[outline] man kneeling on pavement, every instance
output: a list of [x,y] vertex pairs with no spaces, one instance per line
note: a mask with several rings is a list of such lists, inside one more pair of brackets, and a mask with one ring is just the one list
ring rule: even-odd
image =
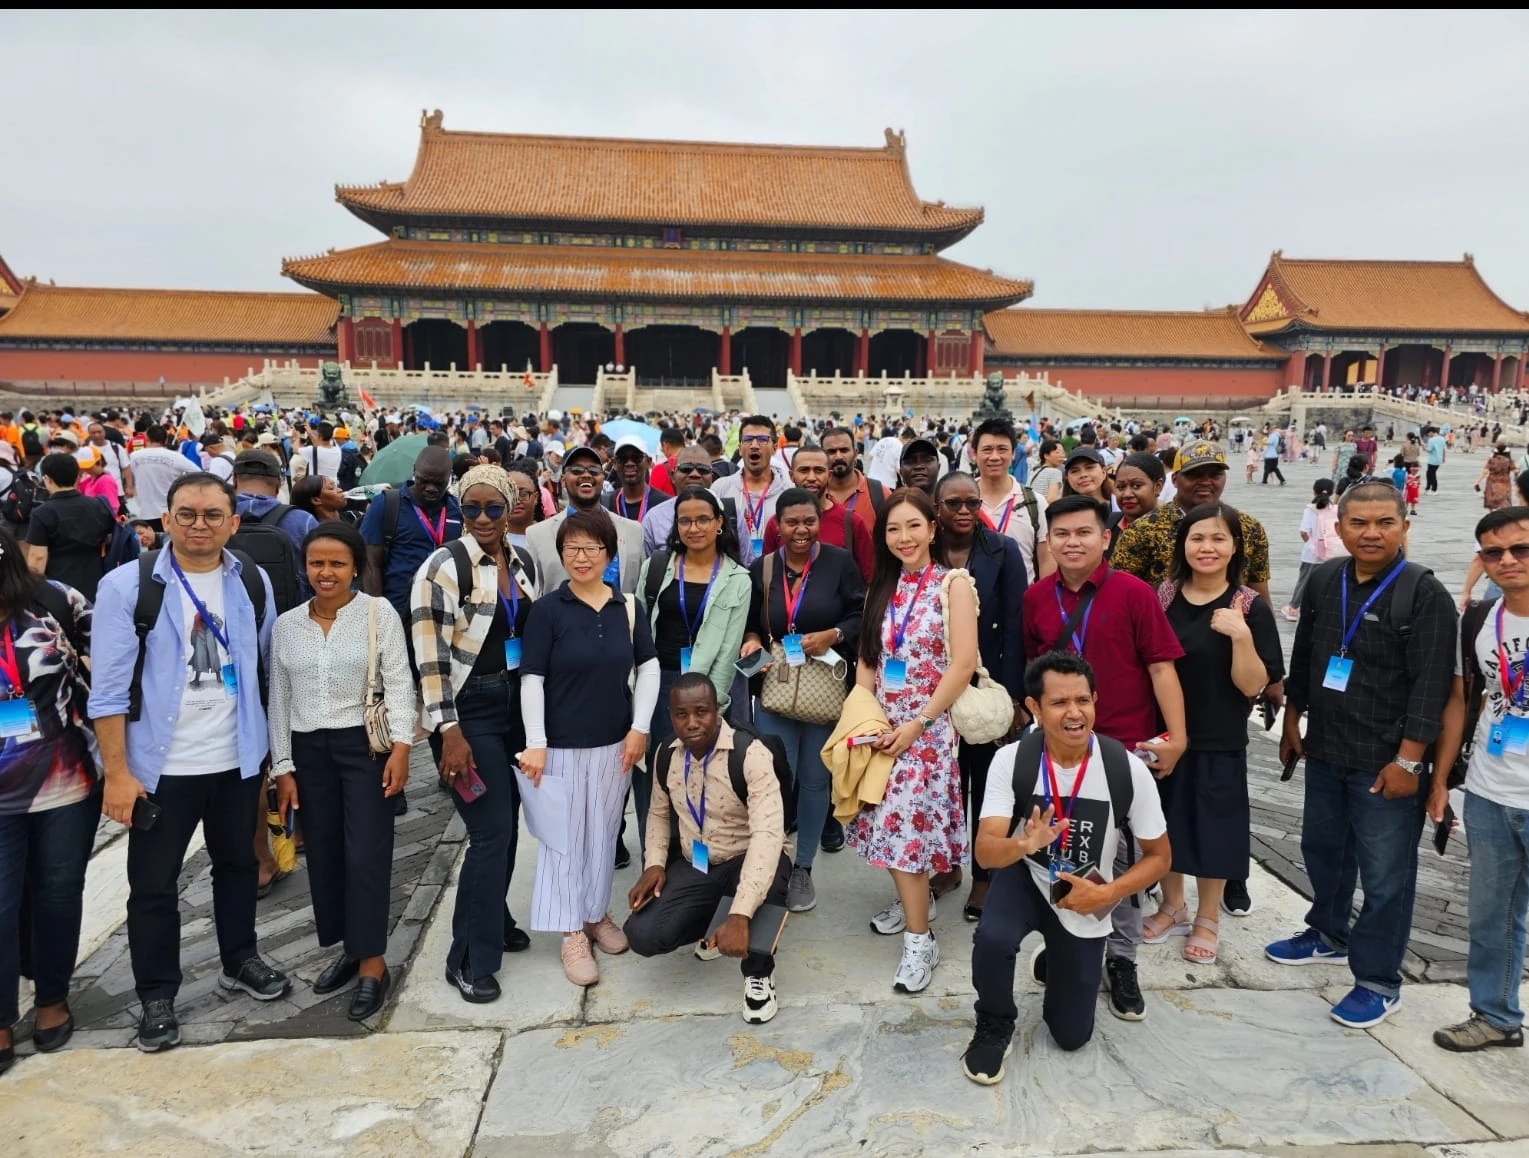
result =
[[[773,954],[750,948],[750,921],[763,904],[784,906],[793,850],[785,834],[784,807],[772,757],[764,743],[728,725],[721,716],[714,687],[704,673],[681,674],[672,687],[668,706],[676,739],[655,757],[653,793],[647,819],[644,872],[628,894],[633,913],[623,928],[633,951],[644,957],[664,954],[705,937],[722,898],[731,897],[730,913],[696,955],[710,949],[741,960],[745,997],[743,1020],[754,1024],[770,1021],[777,1013]],[[747,798],[739,797],[731,767],[738,742],[747,744],[740,759]]]
[[[1092,1038],[1111,908],[1121,900],[1147,889],[1170,869],[1170,847],[1156,783],[1145,764],[1116,741],[1094,733],[1096,689],[1093,667],[1077,655],[1053,651],[1031,662],[1025,673],[1026,704],[1040,730],[999,750],[992,762],[977,831],[975,858],[993,874],[973,947],[976,1031],[962,1059],[965,1076],[987,1086],[1001,1081],[1017,1018],[1014,996],[1015,957],[1025,936],[1034,931],[1044,936],[1045,971],[1035,979],[1045,986],[1041,1015],[1055,1042],[1066,1051],[1077,1050]],[[1143,856],[1118,878],[1112,879],[1115,846],[1122,816],[1141,847]]]

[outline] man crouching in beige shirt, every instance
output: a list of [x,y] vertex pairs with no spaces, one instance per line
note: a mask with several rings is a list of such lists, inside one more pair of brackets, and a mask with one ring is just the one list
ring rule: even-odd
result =
[[[664,954],[705,937],[722,898],[732,897],[730,912],[712,938],[697,945],[696,955],[705,960],[720,955],[739,958],[745,983],[744,1021],[757,1024],[770,1021],[777,1012],[773,954],[750,949],[750,921],[762,904],[784,906],[793,850],[785,834],[783,799],[770,751],[761,741],[724,723],[712,683],[703,673],[686,673],[674,682],[668,704],[676,739],[656,754],[653,793],[647,820],[645,870],[628,894],[632,913],[624,928],[632,950],[643,957]],[[734,751],[738,741],[748,745],[740,756]],[[740,775],[747,792],[737,792]]]

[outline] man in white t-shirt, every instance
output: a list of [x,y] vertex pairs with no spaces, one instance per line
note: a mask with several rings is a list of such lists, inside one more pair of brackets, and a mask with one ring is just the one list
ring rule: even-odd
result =
[[994,418],[983,421],[972,434],[983,520],[993,529],[1015,540],[1024,560],[1029,583],[1055,569],[1046,542],[1046,497],[1036,494],[1012,477],[1011,470],[1018,438],[1012,424],[1006,419]]
[[294,484],[308,474],[320,474],[338,483],[343,450],[331,444],[335,431],[334,426],[327,420],[309,428],[310,445],[298,449],[293,455],[291,465],[291,479]]
[[[1156,783],[1144,763],[1118,743],[1093,733],[1096,693],[1093,667],[1077,655],[1053,651],[1032,662],[1026,670],[1026,703],[1041,733],[1000,749],[990,767],[974,850],[977,860],[994,873],[974,939],[972,973],[976,992],[976,1031],[961,1061],[967,1078],[989,1086],[1001,1080],[1017,1017],[1014,995],[1015,960],[1021,942],[1031,931],[1043,934],[1046,964],[1042,1018],[1058,1046],[1071,1052],[1092,1039],[1111,909],[1120,901],[1149,887],[1169,871],[1172,856]],[[1120,878],[1113,875],[1118,823],[1115,803],[1129,797],[1128,824],[1143,854]],[[1016,800],[1016,769],[1022,787]]]
[[900,437],[893,434],[891,426],[883,429],[883,437],[871,446],[866,457],[864,474],[882,484],[886,491],[895,490],[901,485],[898,476],[904,445],[913,440],[914,434],[911,427],[904,428]]
[[[1529,507],[1511,507],[1488,513],[1477,524],[1478,555],[1488,576],[1503,592],[1501,600],[1471,607],[1464,615],[1451,696],[1444,710],[1427,810],[1436,824],[1444,821],[1449,798],[1448,777],[1440,772],[1452,768],[1463,741],[1468,709],[1480,709],[1464,785],[1464,821],[1469,840],[1470,872],[1468,906],[1470,932],[1467,975],[1471,1016],[1464,1022],[1434,1031],[1435,1044],[1454,1053],[1523,1045],[1523,1014],[1518,995],[1525,962],[1525,922],[1529,907],[1529,691],[1529,558],[1516,557],[1515,551],[1529,557]],[[1505,655],[1509,671],[1501,671]]]
[[162,425],[152,424],[146,430],[147,446],[134,452],[130,457],[131,467],[137,486],[135,515],[152,523],[156,531],[166,530],[162,523],[169,489],[179,476],[196,472],[197,468],[183,455],[169,449],[167,429]]

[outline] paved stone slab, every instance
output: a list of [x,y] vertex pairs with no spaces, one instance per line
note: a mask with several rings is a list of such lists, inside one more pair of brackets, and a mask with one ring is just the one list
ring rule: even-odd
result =
[[1516,1140],[1518,1141],[1493,1142],[1459,1145],[1442,1145],[1429,1148],[1428,1153],[1435,1158],[1529,1158],[1529,1140]]
[[178,1050],[156,1057],[133,1050],[75,1050],[25,1060],[0,1084],[0,1152],[13,1155],[111,1154],[149,1158],[206,1158],[255,1153],[301,1153],[314,1156],[413,1155],[457,1158],[468,1148],[500,1042],[498,1033],[376,1035],[357,1041],[254,1042]]
[[1039,1000],[1025,995],[1008,1077],[998,1088],[977,1087],[962,1076],[958,1059],[971,1033],[970,1015],[959,998],[890,1000],[873,1005],[785,1009],[772,1024],[755,1029],[733,1016],[651,1020],[522,1034],[507,1040],[499,1077],[488,1095],[476,1155],[584,1151],[617,1155],[824,1154],[1069,1154],[1098,1150],[1215,1149],[1382,1141],[1423,1143],[1485,1139],[1491,1132],[1437,1093],[1368,1034],[1333,1032],[1322,1000],[1312,993],[1198,990],[1164,997],[1143,1024],[1118,1023],[1102,1010],[1094,1042],[1072,1054],[1062,1053],[1038,1023]]

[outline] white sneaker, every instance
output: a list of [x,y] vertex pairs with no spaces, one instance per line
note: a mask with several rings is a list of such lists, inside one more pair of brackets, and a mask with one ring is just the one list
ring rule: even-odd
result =
[[[900,899],[894,899],[888,906],[876,914],[870,921],[870,926],[876,933],[889,936],[904,932],[906,928],[906,916]],[[937,913],[936,900],[931,892],[928,916],[930,921],[935,920]]]
[[902,958],[894,979],[894,990],[906,993],[917,993],[927,988],[932,980],[933,971],[939,961],[939,947],[932,933],[916,934],[904,932]]
[[763,1024],[773,1019],[778,1011],[775,985],[772,977],[746,977],[744,988],[745,1000],[742,1016],[744,1021],[751,1024]]

